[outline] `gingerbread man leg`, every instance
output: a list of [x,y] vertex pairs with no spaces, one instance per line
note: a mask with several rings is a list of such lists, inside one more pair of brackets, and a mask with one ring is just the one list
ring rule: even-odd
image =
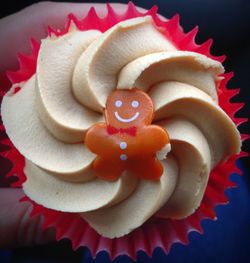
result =
[[96,173],[96,174],[100,179],[114,181],[118,179],[123,171],[126,169],[124,169],[124,165],[121,161],[114,159],[108,159],[98,156],[95,160],[93,164],[93,168]]
[[161,176],[163,172],[163,168],[161,162],[154,157],[150,156],[151,157],[144,157],[132,160],[130,162],[128,166],[128,169],[132,172],[138,177],[142,179],[150,179],[148,180],[156,179],[160,179]]

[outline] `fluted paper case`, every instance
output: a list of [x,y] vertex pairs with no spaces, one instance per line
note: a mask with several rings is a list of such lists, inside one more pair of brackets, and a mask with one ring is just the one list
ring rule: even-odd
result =
[[[79,214],[54,211],[37,204],[27,197],[23,197],[21,201],[30,202],[33,207],[30,217],[41,216],[44,218],[43,223],[43,228],[55,228],[57,241],[66,238],[71,239],[74,250],[84,245],[89,248],[94,258],[99,251],[107,251],[111,259],[113,259],[120,255],[127,255],[134,260],[138,251],[145,251],[150,257],[156,247],[161,247],[167,254],[174,243],[178,242],[184,244],[189,244],[188,234],[192,231],[203,232],[201,225],[201,221],[205,219],[216,220],[216,214],[214,208],[218,205],[227,204],[228,200],[224,193],[227,188],[235,186],[229,179],[230,173],[242,173],[235,165],[236,160],[241,157],[247,155],[243,151],[239,155],[233,156],[224,163],[216,166],[211,173],[204,197],[200,206],[191,216],[181,220],[175,220],[159,218],[154,216],[140,227],[129,234],[119,238],[111,239],[101,236],[84,221]],[[222,63],[226,56],[214,57],[210,52],[210,48],[213,40],[209,40],[204,43],[199,45],[195,43],[195,37],[198,31],[197,27],[185,34],[179,23],[179,16],[177,15],[164,22],[157,14],[157,6],[144,13],[139,12],[133,4],[129,3],[125,14],[117,14],[111,5],[107,4],[107,15],[103,18],[99,18],[94,8],[91,8],[86,17],[79,21],[72,13],[67,18],[65,29],[59,32],[49,27],[48,34],[54,34],[58,36],[66,34],[73,22],[79,30],[97,29],[104,32],[119,22],[127,19],[149,15],[152,17],[156,25],[165,28],[165,33],[180,50],[184,50],[191,51],[203,54]],[[4,125],[1,125],[1,156],[6,159],[12,162],[12,169],[7,173],[3,182],[11,182],[12,187],[21,187],[25,179],[25,175],[23,171],[24,165],[24,158],[15,148],[5,133]],[[234,73],[225,73],[218,89],[219,105],[224,110],[237,126],[247,121],[246,119],[235,117],[235,113],[245,104],[242,103],[231,103],[230,99],[238,93],[240,89],[227,89],[227,83],[232,77]],[[40,45],[34,38],[31,42],[32,46],[32,53],[29,55],[19,55],[18,58],[20,65],[20,69],[15,72],[7,72],[8,76],[12,84],[19,83],[28,79],[36,72],[36,63]],[[8,89],[8,87],[1,87],[1,99]],[[242,141],[248,138],[247,134],[241,136]]]

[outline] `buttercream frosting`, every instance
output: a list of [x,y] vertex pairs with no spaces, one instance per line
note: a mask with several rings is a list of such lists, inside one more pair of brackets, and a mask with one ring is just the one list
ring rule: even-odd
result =
[[[81,31],[73,28],[64,36],[47,38],[42,41],[38,57],[36,73],[29,80],[22,84],[19,92],[15,93],[13,88],[4,96],[1,108],[2,119],[8,135],[15,146],[26,159],[25,172],[27,179],[23,186],[26,195],[39,204],[52,209],[67,212],[78,213],[101,235],[111,238],[123,236],[141,225],[155,214],[165,218],[184,218],[193,213],[199,206],[205,191],[211,170],[219,163],[224,161],[230,156],[240,152],[240,135],[232,121],[218,105],[217,86],[224,71],[223,66],[218,62],[198,53],[177,50],[175,46],[155,25],[150,16],[125,20],[103,33],[96,30]],[[147,92],[153,101],[155,113],[153,123],[162,126],[170,135],[170,145],[166,145],[157,155],[163,165],[163,174],[159,180],[147,180],[139,179],[125,171],[117,181],[111,182],[99,179],[90,166],[96,157],[84,144],[86,131],[95,123],[103,121],[103,109],[110,93],[116,89],[131,89],[135,87]],[[130,146],[121,141],[120,146],[123,150]]]

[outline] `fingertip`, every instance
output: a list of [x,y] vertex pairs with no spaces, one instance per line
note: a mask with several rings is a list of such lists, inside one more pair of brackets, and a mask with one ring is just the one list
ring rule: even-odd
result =
[[[8,16],[0,20],[0,34],[1,38],[0,45],[0,72],[6,71],[7,69],[14,70],[18,70],[18,65],[16,57],[17,51],[26,54],[31,53],[30,40],[32,37],[39,40],[47,36],[48,25],[59,30],[64,28],[68,14],[72,13],[79,19],[81,19],[87,15],[91,7],[94,7],[96,12],[99,17],[105,17],[108,11],[108,8],[106,4],[98,3],[64,3],[43,1],[31,5],[16,13]],[[118,3],[111,3],[110,6],[119,14],[123,14],[127,9],[128,4]],[[137,7],[139,11],[144,12],[147,10]]]
[[[68,3],[46,2],[43,1],[29,6],[18,12],[10,15],[0,20],[0,34],[1,38],[0,45],[0,72],[4,72],[8,69],[13,70],[17,70],[18,65],[16,57],[17,51],[26,54],[31,53],[30,40],[32,37],[38,40],[47,37],[47,30],[49,25],[56,29],[62,29],[65,25],[68,13],[73,13],[80,19],[87,15],[88,12],[91,7],[95,7],[98,16],[102,17],[107,14],[107,8],[105,4],[79,3]],[[113,8],[119,13],[125,11],[126,5],[122,4],[112,4]]]
[[40,216],[36,216],[31,218],[30,214],[32,209],[31,203],[27,202],[20,202],[20,199],[25,195],[21,189],[11,188],[1,188],[0,191],[0,247],[5,248],[9,248],[19,246],[33,245],[47,243],[55,240],[55,229],[49,229],[43,230],[42,228],[43,218]]

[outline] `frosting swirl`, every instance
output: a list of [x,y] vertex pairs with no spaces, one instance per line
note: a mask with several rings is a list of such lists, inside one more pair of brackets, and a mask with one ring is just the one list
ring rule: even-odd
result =
[[[220,80],[219,74],[225,71],[220,63],[198,53],[177,50],[171,41],[166,38],[154,24],[150,16],[123,21],[103,33],[96,30],[80,31],[72,27],[66,35],[59,37],[53,36],[43,40],[39,52],[36,74],[26,82],[21,84],[21,91],[14,93],[14,87],[5,95],[1,108],[3,120],[7,133],[15,146],[26,159],[25,172],[27,179],[23,186],[25,193],[34,201],[48,208],[61,211],[79,213],[100,234],[112,238],[124,235],[141,225],[157,212],[157,216],[168,218],[183,218],[193,213],[201,202],[211,170],[220,162],[224,161],[231,155],[240,152],[240,136],[235,126],[231,120],[218,105],[217,86]],[[171,151],[162,162],[164,173],[159,181],[140,180],[127,172],[114,182],[109,182],[98,179],[93,172],[91,165],[95,157],[83,144],[85,134],[90,126],[103,120],[103,110],[107,98],[114,89],[128,89],[135,87],[146,91],[153,101],[155,110],[154,123],[166,129],[170,135]]]

